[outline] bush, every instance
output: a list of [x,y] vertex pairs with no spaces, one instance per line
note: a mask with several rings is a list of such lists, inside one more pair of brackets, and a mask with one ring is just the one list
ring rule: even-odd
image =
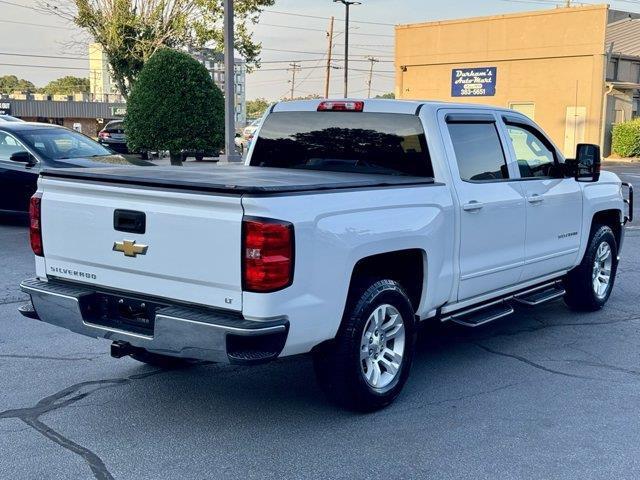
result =
[[185,53],[165,48],[156,52],[145,64],[132,90],[127,103],[127,114],[125,120],[128,147],[132,151],[170,151],[172,163],[181,164],[179,159],[181,150],[213,151],[217,152],[222,148],[224,141],[224,99],[221,91],[214,83],[205,67]]
[[640,156],[640,118],[615,125],[613,129],[612,152],[623,157],[636,157]]

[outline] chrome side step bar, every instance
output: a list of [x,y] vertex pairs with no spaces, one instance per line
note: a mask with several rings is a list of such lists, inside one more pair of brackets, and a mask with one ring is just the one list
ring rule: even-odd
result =
[[513,298],[518,303],[529,306],[536,306],[541,304],[564,296],[566,293],[565,289],[557,285],[550,288],[540,290],[526,294],[517,295]]
[[466,308],[450,314],[443,315],[440,319],[441,322],[450,321],[468,327],[474,328],[494,321],[512,314],[515,311],[510,301],[514,301],[529,306],[535,306],[562,297],[566,292],[562,286],[561,282],[556,280],[552,282],[544,284],[513,294],[477,306]]
[[500,301],[495,303],[453,315],[449,318],[453,322],[465,326],[473,328],[481,326],[514,313],[513,307],[505,301]]

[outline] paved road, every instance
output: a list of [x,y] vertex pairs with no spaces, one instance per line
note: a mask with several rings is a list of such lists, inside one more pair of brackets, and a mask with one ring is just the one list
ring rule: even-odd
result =
[[[32,273],[32,263],[26,242],[26,230],[19,220],[4,218],[0,230],[0,428],[0,478],[29,479],[68,479],[285,478],[360,479],[369,478],[502,479],[542,478],[595,479],[640,478],[640,307],[638,302],[640,230],[629,230],[615,292],[603,311],[585,315],[571,313],[558,301],[533,310],[521,309],[515,316],[474,331],[448,325],[422,332],[413,373],[403,395],[389,409],[367,416],[341,411],[326,403],[315,383],[308,357],[251,368],[207,364],[180,371],[159,371],[129,359],[110,359],[107,341],[87,339],[41,323],[21,318],[16,312],[21,296],[15,284]],[[622,165],[611,167],[640,184],[640,167]]]

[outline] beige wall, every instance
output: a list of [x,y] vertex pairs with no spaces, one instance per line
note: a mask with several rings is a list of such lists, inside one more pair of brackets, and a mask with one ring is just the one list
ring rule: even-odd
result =
[[[396,28],[396,65],[400,68],[396,80],[396,94],[398,98],[442,100],[469,103],[478,103],[509,107],[514,103],[535,103],[535,119],[552,137],[561,150],[572,150],[576,142],[600,143],[602,108],[604,87],[605,35],[608,7],[603,6],[563,8],[530,13],[402,26]],[[451,97],[451,78],[453,68],[497,67],[496,95],[480,97]],[[583,127],[579,125],[577,136],[573,132],[574,128],[567,129],[567,115],[573,115],[577,108],[579,114],[586,112]]]

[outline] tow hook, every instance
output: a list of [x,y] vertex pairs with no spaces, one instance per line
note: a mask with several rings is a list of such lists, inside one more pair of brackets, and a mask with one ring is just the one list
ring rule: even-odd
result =
[[110,353],[112,358],[120,358],[131,355],[141,350],[140,348],[132,346],[130,343],[122,341],[114,341],[111,345]]

